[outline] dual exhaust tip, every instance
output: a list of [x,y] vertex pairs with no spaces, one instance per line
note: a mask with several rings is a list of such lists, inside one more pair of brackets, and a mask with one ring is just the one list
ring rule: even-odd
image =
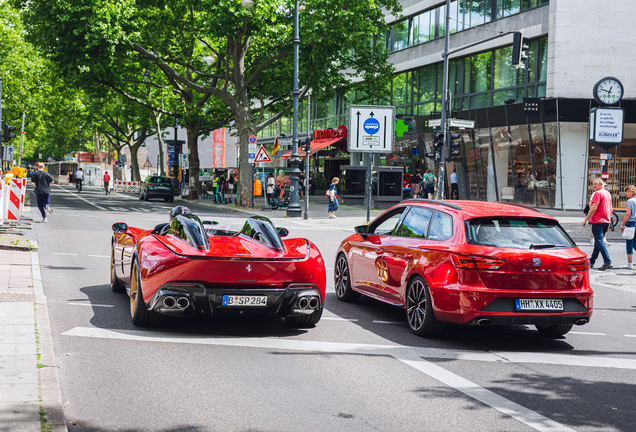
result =
[[318,307],[319,303],[318,298],[313,296],[309,297],[305,296],[300,298],[298,302],[298,308],[301,309],[315,309]]
[[171,296],[164,297],[163,304],[165,308],[172,309],[176,308],[182,310],[188,308],[190,304],[189,298],[185,297],[180,297],[176,298]]

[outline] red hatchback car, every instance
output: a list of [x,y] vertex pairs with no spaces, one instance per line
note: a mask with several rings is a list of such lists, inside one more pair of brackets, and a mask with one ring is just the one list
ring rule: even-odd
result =
[[334,272],[336,296],[343,301],[356,301],[362,294],[405,309],[409,326],[413,333],[424,336],[434,336],[441,332],[445,322],[476,325],[510,324],[533,324],[542,335],[554,337],[566,334],[573,326],[588,323],[592,314],[593,294],[589,279],[589,260],[555,219],[531,207],[513,204],[467,201],[407,200],[387,210],[370,224],[356,227],[356,233],[343,241],[337,252]]

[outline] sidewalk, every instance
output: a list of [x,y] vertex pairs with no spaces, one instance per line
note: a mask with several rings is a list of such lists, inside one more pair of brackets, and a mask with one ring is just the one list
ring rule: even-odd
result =
[[59,432],[68,430],[64,424],[58,378],[53,349],[46,299],[44,295],[37,252],[37,246],[28,233],[22,238],[13,235],[7,239],[7,234],[0,234],[0,323],[0,431],[48,431]]

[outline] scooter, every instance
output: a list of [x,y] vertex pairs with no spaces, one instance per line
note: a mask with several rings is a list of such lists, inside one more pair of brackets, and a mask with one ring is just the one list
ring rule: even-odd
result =
[[286,207],[289,203],[289,199],[288,195],[284,195],[283,199],[280,198],[281,189],[279,185],[276,185],[274,189],[274,193],[269,199],[268,203],[273,209],[277,209],[281,207]]

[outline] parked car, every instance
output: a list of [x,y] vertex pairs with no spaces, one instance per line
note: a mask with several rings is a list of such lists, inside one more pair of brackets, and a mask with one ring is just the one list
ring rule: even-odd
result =
[[441,332],[445,322],[476,325],[497,325],[532,324],[545,336],[560,336],[569,332],[574,324],[583,325],[589,321],[593,311],[593,294],[589,278],[589,260],[555,219],[531,207],[514,204],[462,201],[407,200],[389,209],[368,225],[356,227],[356,233],[344,240],[337,251],[334,274],[336,297],[343,301],[355,301],[363,294],[406,310],[407,323],[414,334],[433,337]]
[[165,315],[186,317],[199,316],[231,315],[239,317],[284,318],[288,325],[296,327],[311,327],[319,321],[322,315],[326,286],[326,273],[322,255],[314,244],[303,238],[280,239],[288,235],[288,229],[275,227],[269,219],[257,216],[248,218],[243,226],[237,230],[211,222],[203,223],[185,207],[178,206],[173,209],[168,223],[161,224],[150,230],[130,227],[124,223],[114,223],[111,247],[111,287],[114,292],[125,292],[130,296],[131,323],[141,326],[158,324]]
[[141,183],[139,198],[146,201],[152,198],[162,198],[167,202],[174,202],[174,196],[178,195],[179,191],[174,188],[172,179],[166,176],[153,175],[146,178],[142,184]]

